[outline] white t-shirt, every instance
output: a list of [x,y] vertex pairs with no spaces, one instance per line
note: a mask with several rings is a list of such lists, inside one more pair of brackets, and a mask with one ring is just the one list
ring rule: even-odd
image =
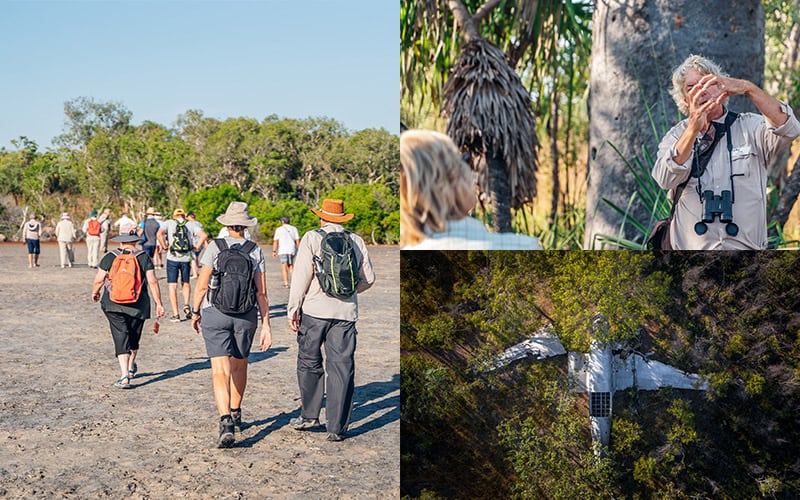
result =
[[296,241],[300,239],[297,228],[289,224],[284,224],[276,229],[273,240],[278,242],[278,247],[277,251],[278,255],[294,255],[296,252]]
[[[223,226],[219,233],[217,237],[220,238],[225,238],[229,237],[230,234],[226,226]],[[249,231],[246,227],[243,232],[243,235],[246,240],[250,240],[252,239]]]

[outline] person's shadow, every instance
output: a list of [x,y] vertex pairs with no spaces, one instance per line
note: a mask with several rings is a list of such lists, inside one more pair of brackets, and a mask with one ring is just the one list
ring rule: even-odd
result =
[[[208,357],[203,357],[201,361],[190,362],[181,367],[156,373],[144,373],[138,374],[134,380],[136,381],[132,389],[143,387],[147,385],[163,381],[168,379],[186,374],[197,370],[210,369],[211,366]],[[248,358],[250,365],[270,358],[288,350],[288,347],[274,347],[265,352],[260,351],[256,352],[251,352]],[[144,381],[140,380],[146,377],[154,377]]]
[[[346,437],[351,438],[380,428],[400,419],[399,374],[394,374],[390,381],[377,381],[355,388],[353,408],[351,415],[350,424]],[[251,447],[271,433],[289,424],[290,419],[300,415],[300,408],[291,412],[283,412],[275,416],[250,422],[243,422],[243,429],[265,426],[253,435],[236,443],[234,447]],[[355,427],[354,423],[367,419],[372,415],[385,409],[390,409],[378,417]],[[305,432],[325,432],[324,425]],[[395,392],[399,393],[390,397],[385,397]]]

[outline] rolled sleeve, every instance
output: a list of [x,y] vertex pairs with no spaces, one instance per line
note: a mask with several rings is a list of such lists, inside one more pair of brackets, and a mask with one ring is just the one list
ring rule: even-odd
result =
[[656,183],[663,189],[673,189],[686,180],[690,173],[694,153],[692,152],[687,160],[684,164],[677,163],[673,159],[677,154],[675,150],[675,146],[686,125],[685,122],[681,122],[670,130],[662,140],[659,146],[657,158],[651,174]]

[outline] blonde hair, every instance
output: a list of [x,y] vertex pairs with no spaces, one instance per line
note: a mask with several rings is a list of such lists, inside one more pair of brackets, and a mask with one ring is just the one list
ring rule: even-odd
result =
[[453,141],[446,135],[435,131],[419,130],[409,130],[402,133],[400,139],[400,160],[401,174],[400,197],[401,246],[414,244],[428,237],[427,232],[441,232],[445,230],[447,221],[463,219],[475,205],[477,201],[473,186],[472,171],[462,158]]
[[688,116],[688,107],[685,101],[686,95],[683,89],[686,79],[686,75],[689,69],[694,69],[702,75],[712,74],[724,77],[730,76],[724,72],[718,64],[703,56],[699,55],[691,55],[672,72],[672,87],[670,94],[677,105],[680,113]]

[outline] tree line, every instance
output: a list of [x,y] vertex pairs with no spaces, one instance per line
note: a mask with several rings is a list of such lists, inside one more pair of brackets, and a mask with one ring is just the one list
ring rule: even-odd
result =
[[[43,152],[37,143],[23,136],[13,141],[14,150],[0,149],[0,192],[12,196],[16,206],[25,206],[53,221],[63,211],[82,214],[92,208],[110,207],[135,217],[151,205],[166,214],[177,206],[196,211],[200,220],[212,226],[229,201],[238,200],[250,202],[253,214],[263,223],[259,230],[266,235],[279,225],[278,218],[281,214],[295,215],[301,231],[318,224],[307,209],[326,197],[343,197],[346,210],[357,213],[349,227],[374,243],[396,243],[399,238],[398,170],[399,158],[398,137],[381,128],[348,132],[342,123],[327,117],[283,118],[273,115],[260,120],[240,117],[221,120],[204,116],[202,111],[192,109],[179,116],[173,128],[146,120],[140,125],[131,124],[132,113],[121,104],[81,97],[65,102],[65,131],[53,141],[55,146]],[[13,233],[20,220],[6,221],[5,231]]]

